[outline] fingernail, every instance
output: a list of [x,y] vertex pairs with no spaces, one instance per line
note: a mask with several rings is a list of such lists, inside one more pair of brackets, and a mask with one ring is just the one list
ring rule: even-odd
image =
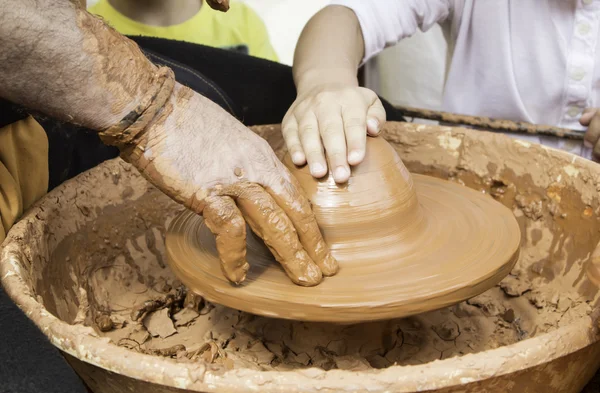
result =
[[355,151],[351,151],[348,157],[349,164],[350,163],[358,163],[361,159],[362,154],[358,151],[354,150]]
[[334,174],[334,178],[337,180],[338,179],[343,179],[347,178],[349,174],[347,168],[346,168],[342,166],[338,166],[335,170]]
[[321,164],[320,163],[316,163],[312,165],[311,164],[310,170],[312,175],[315,176],[322,176],[324,171],[325,171],[325,167]]
[[292,156],[292,162],[293,160],[294,164],[299,165],[303,164],[304,159],[304,155],[303,154],[299,152],[295,152]]
[[379,132],[379,122],[375,119],[368,119],[367,121],[367,125],[369,129],[373,133],[378,134]]

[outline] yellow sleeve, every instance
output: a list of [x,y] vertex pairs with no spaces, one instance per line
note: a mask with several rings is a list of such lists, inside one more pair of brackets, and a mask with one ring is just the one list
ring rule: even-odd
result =
[[266,26],[260,17],[249,6],[245,6],[246,10],[246,21],[245,25],[250,55],[261,58],[273,61],[278,62],[278,57],[274,49],[271,44]]
[[45,131],[31,116],[30,117],[0,128],[0,242],[3,241],[9,229],[23,213],[27,209],[47,192],[49,178],[48,167],[48,143]]

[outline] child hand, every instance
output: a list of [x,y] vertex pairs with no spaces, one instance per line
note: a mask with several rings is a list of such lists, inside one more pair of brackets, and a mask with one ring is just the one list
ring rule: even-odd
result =
[[580,119],[580,124],[588,127],[586,132],[584,138],[585,143],[590,144],[593,148],[593,155],[595,159],[600,159],[600,113],[599,108],[590,107],[585,109]]
[[386,120],[385,110],[377,95],[369,89],[341,84],[321,84],[299,95],[282,121],[282,132],[293,162],[297,165],[308,163],[312,175],[316,178],[321,178],[328,173],[328,163],[336,183],[345,183],[350,176],[350,165],[358,165],[364,158],[367,133],[371,136],[377,136],[382,128]]

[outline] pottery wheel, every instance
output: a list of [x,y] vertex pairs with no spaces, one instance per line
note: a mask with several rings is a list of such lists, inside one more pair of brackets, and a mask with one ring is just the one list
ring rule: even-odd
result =
[[[238,286],[232,284],[222,275],[214,238],[199,215],[185,211],[172,222],[167,237],[167,253],[171,267],[184,284],[210,301],[258,315],[298,320],[349,323],[403,317],[448,306],[478,295],[496,284],[508,274],[518,259],[521,232],[512,212],[490,196],[449,181],[421,175],[410,176],[396,154],[377,142],[370,145],[370,155],[378,159],[389,153],[394,157],[375,164],[381,167],[375,172],[370,164],[357,171],[356,180],[362,175],[371,176],[369,183],[380,181],[395,184],[406,181],[406,189],[391,187],[387,197],[380,198],[379,217],[369,225],[368,213],[361,213],[361,204],[379,192],[361,187],[359,179],[339,192],[332,180],[314,181],[305,170],[294,173],[309,195],[325,238],[340,266],[340,272],[314,287],[301,287],[293,284],[259,238],[247,229],[247,259],[251,267],[244,282]],[[393,204],[386,200],[391,196],[409,201],[402,202],[406,208],[401,218],[386,213],[394,210]],[[328,203],[343,205],[353,201],[350,214],[330,214]],[[339,198],[320,200],[319,195],[337,193]],[[344,195],[353,187],[351,198],[344,202]],[[373,173],[389,173],[384,176],[373,177]],[[356,225],[343,226],[354,220]],[[336,224],[341,230],[331,230]]]

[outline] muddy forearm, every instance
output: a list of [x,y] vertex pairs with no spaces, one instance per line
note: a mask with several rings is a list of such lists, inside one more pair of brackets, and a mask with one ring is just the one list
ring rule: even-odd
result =
[[4,0],[0,6],[0,96],[39,112],[93,129],[102,130],[119,121],[136,106],[151,83],[155,68],[134,43],[107,26],[102,21],[83,10],[79,3],[66,0]]
[[364,54],[364,43],[359,22],[354,12],[344,6],[328,6],[315,15],[309,22],[303,30],[296,49],[293,69],[294,77],[299,94],[303,91],[311,88],[318,84],[337,82],[353,85],[358,85],[357,78],[357,68]]

